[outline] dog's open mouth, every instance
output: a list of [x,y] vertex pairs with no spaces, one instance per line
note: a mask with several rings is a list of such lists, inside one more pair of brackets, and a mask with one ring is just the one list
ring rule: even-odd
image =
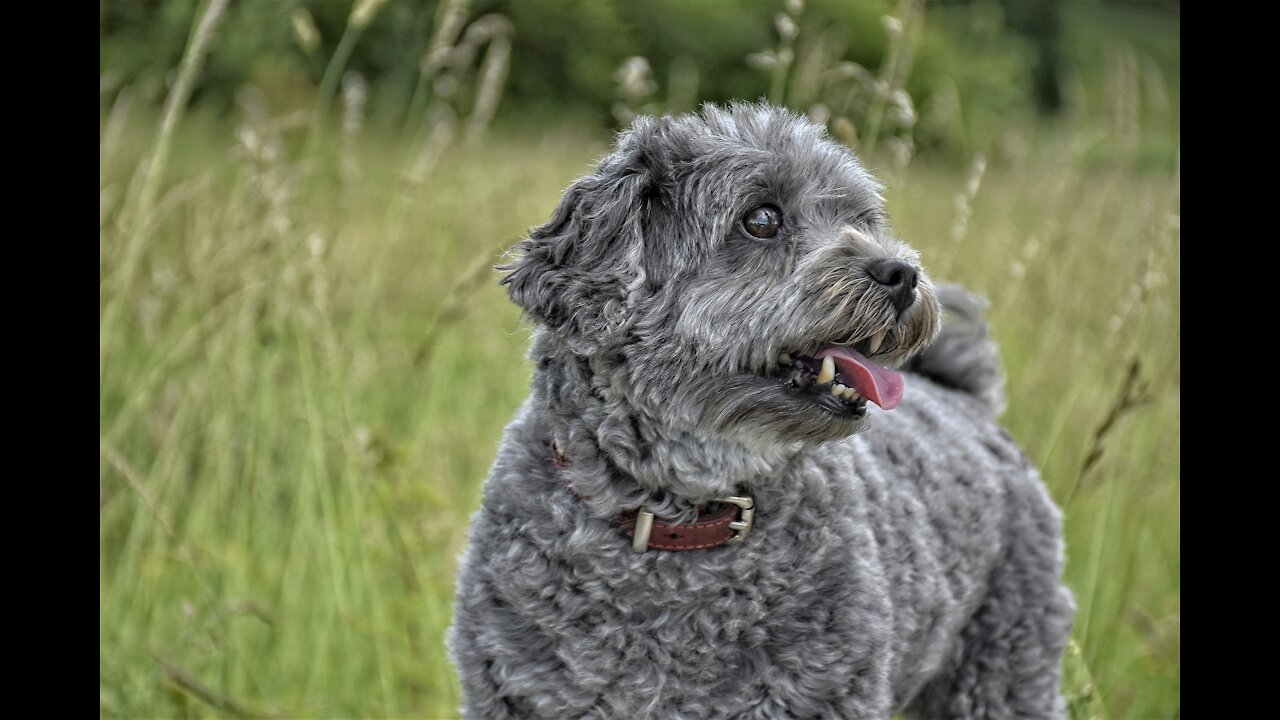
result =
[[778,377],[785,380],[789,388],[810,394],[825,409],[844,415],[864,415],[868,399],[885,410],[894,409],[902,399],[905,383],[901,374],[878,364],[868,358],[879,350],[885,333],[878,333],[851,346],[827,344],[814,351],[783,352],[778,357]]

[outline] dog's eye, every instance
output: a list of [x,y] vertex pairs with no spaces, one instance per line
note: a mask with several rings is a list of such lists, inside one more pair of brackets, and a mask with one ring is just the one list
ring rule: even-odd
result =
[[745,231],[751,236],[762,239],[769,239],[776,236],[780,227],[782,219],[782,214],[780,210],[772,205],[761,205],[751,210],[743,217],[742,224]]

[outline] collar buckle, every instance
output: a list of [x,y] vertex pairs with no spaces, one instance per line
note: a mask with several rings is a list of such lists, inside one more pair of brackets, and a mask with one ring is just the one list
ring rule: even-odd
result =
[[739,519],[729,524],[729,528],[735,531],[735,535],[725,542],[726,545],[736,544],[744,542],[750,533],[753,525],[755,505],[752,496],[730,496],[720,501],[736,505],[739,509]]

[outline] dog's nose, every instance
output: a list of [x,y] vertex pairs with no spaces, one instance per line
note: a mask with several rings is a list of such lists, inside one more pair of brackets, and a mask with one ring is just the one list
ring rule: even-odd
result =
[[894,259],[884,259],[871,264],[866,271],[877,282],[886,287],[890,299],[896,309],[900,313],[904,311],[914,303],[916,294],[915,289],[918,283],[918,274],[915,268],[904,262]]

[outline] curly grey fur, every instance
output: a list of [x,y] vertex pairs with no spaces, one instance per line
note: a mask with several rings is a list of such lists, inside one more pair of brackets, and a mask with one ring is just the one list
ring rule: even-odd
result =
[[967,392],[982,400],[997,417],[1005,410],[1004,378],[996,345],[983,318],[983,312],[988,304],[986,300],[955,285],[942,285],[937,288],[937,294],[945,314],[945,319],[940,334],[929,347],[908,362],[903,368],[927,377],[942,385]]
[[[680,118],[639,119],[592,174],[571,185],[549,223],[532,231],[506,269],[509,294],[537,324],[531,355],[536,365],[530,397],[506,430],[460,567],[455,621],[448,638],[464,692],[464,715],[475,718],[888,717],[897,710],[921,717],[1060,717],[1059,665],[1075,606],[1060,580],[1063,558],[1059,516],[1035,470],[993,417],[998,376],[984,330],[942,331],[949,358],[924,354],[919,366],[933,378],[912,374],[900,408],[859,418],[828,411],[779,379],[778,354],[887,332],[878,362],[901,365],[934,340],[942,313],[934,288],[922,271],[917,302],[900,316],[864,269],[887,256],[918,265],[916,253],[891,235],[877,185],[852,154],[799,115],[767,106],[741,104]],[[753,535],[740,545],[698,551],[634,554],[613,523],[617,514],[646,506],[661,516],[687,518],[716,497],[744,493],[754,495],[758,508]],[[745,236],[737,219],[764,201],[783,209],[786,232],[767,242]],[[552,438],[573,464],[557,471],[548,446]],[[963,320],[980,321],[942,290],[943,303]]]

